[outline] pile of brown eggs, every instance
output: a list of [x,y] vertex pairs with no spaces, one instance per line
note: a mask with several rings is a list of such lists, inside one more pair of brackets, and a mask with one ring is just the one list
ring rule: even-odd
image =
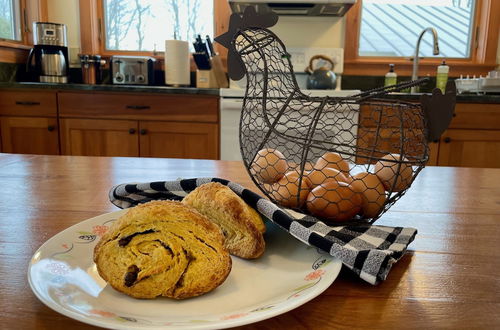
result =
[[325,220],[336,222],[348,221],[358,215],[363,218],[369,219],[376,218],[382,211],[390,193],[402,191],[408,188],[413,178],[413,169],[407,159],[397,154],[387,154],[375,164],[373,173],[365,171],[351,175],[351,165],[337,153],[327,152],[317,159],[315,163],[307,163],[304,169],[287,161],[279,150],[266,148],[259,151],[250,166],[250,173],[261,187],[273,201],[285,207],[307,211],[311,214]]

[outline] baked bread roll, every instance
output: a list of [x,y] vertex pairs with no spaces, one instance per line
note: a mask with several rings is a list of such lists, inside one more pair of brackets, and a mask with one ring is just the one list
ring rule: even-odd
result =
[[212,182],[201,185],[191,192],[183,199],[183,203],[191,206],[214,222],[220,226],[226,238],[225,245],[231,254],[246,259],[252,259],[260,257],[263,253],[265,249],[265,242],[263,236],[265,229],[265,225],[260,215],[228,187],[216,182]]
[[136,298],[152,298],[163,296],[180,299],[201,295],[214,289],[224,282],[230,272],[232,263],[230,255],[224,245],[224,237],[219,227],[192,208],[179,202],[171,201],[154,201],[131,208],[126,214],[119,218],[103,236],[94,249],[94,259],[100,276],[115,289]]

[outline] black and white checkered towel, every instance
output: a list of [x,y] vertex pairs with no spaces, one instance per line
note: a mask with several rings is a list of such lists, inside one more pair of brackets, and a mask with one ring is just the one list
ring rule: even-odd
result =
[[181,200],[188,193],[204,183],[215,181],[228,186],[241,197],[244,201],[257,210],[264,216],[290,233],[294,237],[307,244],[318,248],[338,258],[349,268],[357,274],[364,280],[372,284],[385,280],[393,264],[403,256],[409,244],[414,240],[417,230],[412,228],[392,227],[365,224],[361,225],[329,226],[314,217],[283,209],[264,198],[234,182],[217,178],[198,178],[194,179],[183,179],[175,181],[167,181],[116,185],[110,191],[109,196],[112,203],[121,208],[128,208],[147,201],[163,199]]

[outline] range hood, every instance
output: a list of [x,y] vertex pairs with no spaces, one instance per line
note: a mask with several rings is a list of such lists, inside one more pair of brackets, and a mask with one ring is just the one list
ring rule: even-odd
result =
[[264,13],[272,11],[279,15],[308,16],[343,16],[347,11],[357,0],[228,0],[231,8],[233,12],[241,14],[247,6],[253,6],[258,13]]

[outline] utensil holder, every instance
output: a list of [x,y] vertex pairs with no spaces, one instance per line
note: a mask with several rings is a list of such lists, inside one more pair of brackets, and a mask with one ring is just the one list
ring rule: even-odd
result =
[[219,86],[213,69],[209,69],[211,70],[197,70],[196,73],[196,87],[199,88],[219,88]]

